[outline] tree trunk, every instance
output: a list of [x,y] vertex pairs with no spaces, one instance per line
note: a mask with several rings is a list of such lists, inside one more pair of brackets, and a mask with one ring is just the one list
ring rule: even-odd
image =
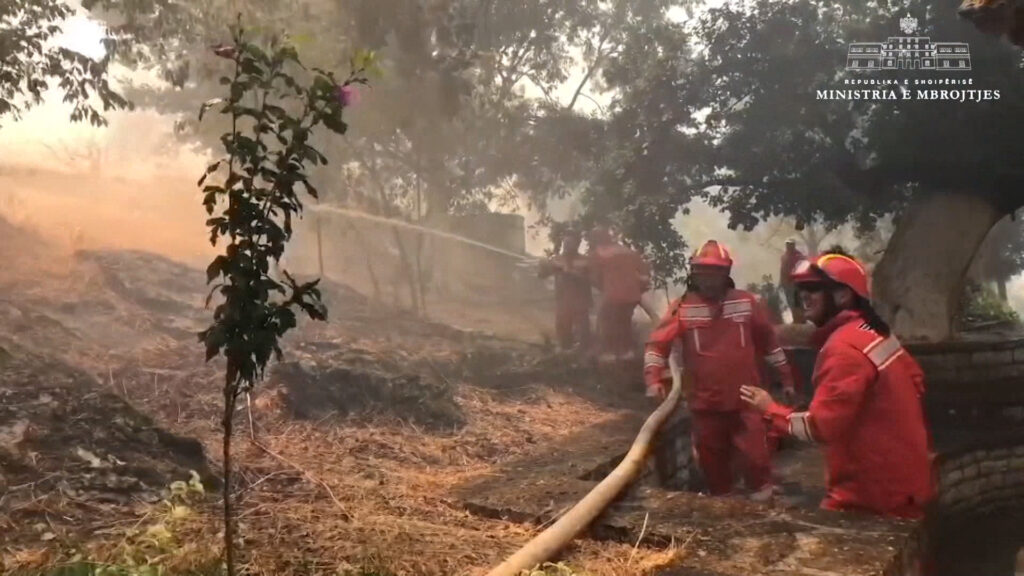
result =
[[928,195],[910,205],[898,223],[883,257],[874,271],[873,299],[877,310],[890,324],[895,333],[907,340],[941,341],[951,338],[953,319],[958,310],[966,274],[979,247],[991,228],[1004,216],[1003,212],[986,199],[969,193],[943,192]]
[[423,233],[417,234],[417,241],[415,263],[416,282],[419,300],[418,306],[422,316],[426,317],[427,313],[425,294],[425,276],[423,268],[423,254],[424,242]]
[[[419,301],[418,307],[422,316],[426,317],[427,313],[426,309],[423,264],[424,232],[419,231],[416,236],[416,247],[415,264],[416,282]],[[416,224],[423,225],[422,200],[422,181],[417,170],[416,181]],[[417,165],[419,165],[419,161],[417,157]]]
[[411,306],[414,314],[420,316],[417,280],[414,265],[410,258],[397,227],[392,227],[394,241],[399,252],[400,265],[410,293]]
[[372,284],[374,295],[374,300],[380,301],[383,299],[379,281],[378,281],[372,262],[372,257],[368,255],[365,259],[365,264]]
[[[318,267],[319,273],[319,278],[324,279],[323,245],[322,247],[322,225],[321,216],[319,212],[314,213],[317,250]],[[317,204],[319,207],[319,199],[317,199]]]
[[231,475],[232,471],[231,450],[231,445],[233,426],[233,417],[236,397],[237,387],[230,382],[226,382],[224,390],[223,437],[223,470],[224,474],[223,495],[224,537],[226,567],[228,576],[235,576],[233,513],[231,503]]
[[1008,302],[1007,284],[1007,280],[1004,278],[1000,278],[996,280],[996,281],[999,298],[1005,303]]

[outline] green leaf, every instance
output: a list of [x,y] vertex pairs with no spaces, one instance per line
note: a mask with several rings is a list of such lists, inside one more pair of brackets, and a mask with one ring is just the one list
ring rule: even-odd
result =
[[211,288],[206,298],[205,299],[205,303],[204,308],[208,308],[212,300],[214,293],[220,288],[224,286],[224,284],[220,283]]
[[209,175],[217,171],[222,163],[222,160],[219,160],[207,166],[206,170],[199,180],[196,186],[202,186]]
[[322,119],[323,125],[336,134],[342,135],[346,134],[348,126],[343,120],[340,111],[336,114],[325,115]]
[[224,101],[223,98],[213,98],[208,100],[202,104],[199,112],[198,119],[201,122],[206,112],[213,106]]
[[225,256],[221,255],[216,257],[209,265],[206,272],[207,278],[207,283],[211,282],[223,273],[225,268],[229,263]]

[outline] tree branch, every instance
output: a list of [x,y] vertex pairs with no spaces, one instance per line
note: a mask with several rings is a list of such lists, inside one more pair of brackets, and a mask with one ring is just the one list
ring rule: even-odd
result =
[[531,74],[527,74],[526,77],[529,80],[542,91],[548,104],[554,105],[557,104],[557,100],[551,95],[549,88],[540,82]]
[[929,189],[955,190],[960,189],[989,195],[992,202],[998,205],[1000,209],[1008,213],[1024,205],[1024,171],[989,171],[975,165],[954,164],[932,161],[915,161],[897,164],[885,164],[865,169],[859,168],[850,161],[834,167],[831,171],[846,187],[869,197],[890,191],[893,187],[910,183],[917,183]]
[[603,52],[604,46],[611,34],[612,26],[608,25],[605,29],[600,39],[594,59],[588,68],[583,78],[577,87],[572,98],[566,108],[567,111],[571,111],[574,107],[583,89],[590,79],[592,75],[599,66],[604,56]]
[[585,98],[593,103],[598,108],[602,115],[606,115],[607,113],[605,107],[598,102],[592,97],[582,92],[579,96]]

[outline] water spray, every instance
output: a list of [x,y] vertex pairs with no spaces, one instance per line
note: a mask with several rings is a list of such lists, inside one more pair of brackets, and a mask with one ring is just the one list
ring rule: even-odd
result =
[[517,260],[517,266],[534,266],[539,263],[539,259],[528,255],[510,251],[456,234],[392,218],[374,215],[355,210],[332,206],[319,205],[310,207],[311,211],[329,213],[389,225],[416,231],[470,245]]
[[[392,218],[374,215],[359,211],[335,206],[316,205],[308,208],[314,212],[319,212],[368,221],[412,230],[451,240],[483,249],[515,260],[515,265],[519,267],[536,267],[541,259],[527,255],[510,251],[456,234]],[[648,294],[644,294],[641,298],[639,305],[654,323],[658,323],[659,317]]]

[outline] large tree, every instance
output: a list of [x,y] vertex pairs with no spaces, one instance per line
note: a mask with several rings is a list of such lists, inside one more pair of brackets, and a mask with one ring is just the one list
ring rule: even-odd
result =
[[[832,226],[854,221],[867,230],[883,215],[898,214],[897,226],[873,277],[880,310],[903,336],[937,339],[948,337],[967,268],[990,227],[1023,202],[1024,173],[1018,168],[1024,145],[1011,128],[1024,122],[1024,110],[1019,105],[1024,89],[1014,50],[977,33],[944,1],[906,0],[881,4],[843,4],[818,0],[759,0],[709,11],[688,29],[677,25],[626,50],[635,56],[608,70],[608,81],[622,90],[613,121],[619,134],[640,136],[621,143],[620,152],[606,168],[610,184],[592,188],[590,204],[602,212],[611,203],[634,236],[648,243],[679,243],[670,219],[693,197],[700,196],[729,213],[731,226],[750,228],[772,216],[789,215]],[[916,17],[922,34],[938,41],[970,40],[974,85],[960,88],[1000,90],[1001,100],[986,102],[818,100],[815,91],[843,87],[844,79],[862,77],[844,70],[849,42],[881,41],[899,34],[901,17]],[[891,76],[914,79],[950,77],[932,72],[905,69]]]
[[0,5],[0,122],[7,116],[17,120],[27,109],[42,102],[46,92],[56,85],[63,93],[63,101],[73,106],[70,116],[72,121],[86,121],[98,126],[105,125],[106,121],[102,112],[130,107],[129,103],[109,85],[109,67],[117,45],[112,38],[104,38],[105,56],[98,60],[56,44],[64,22],[76,12],[64,0],[4,0]]
[[1012,277],[1024,272],[1024,221],[1018,215],[1005,218],[993,227],[981,246],[971,268],[972,275],[975,280],[996,283],[1000,298],[1005,302],[1008,300],[1007,283]]

